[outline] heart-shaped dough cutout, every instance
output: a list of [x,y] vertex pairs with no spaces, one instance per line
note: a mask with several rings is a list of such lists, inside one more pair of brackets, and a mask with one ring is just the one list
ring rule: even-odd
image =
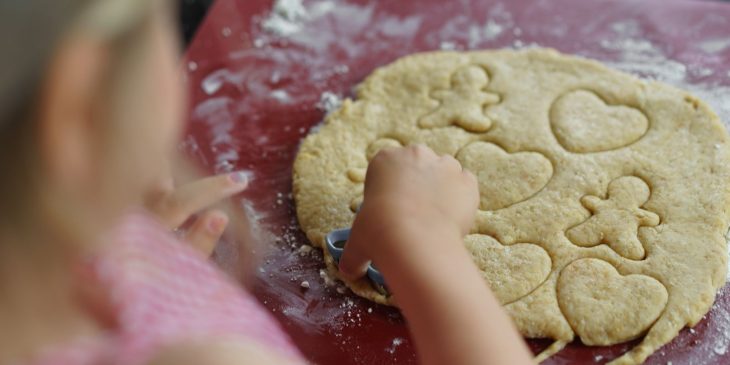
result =
[[635,275],[621,276],[611,264],[601,260],[591,258],[576,260],[563,269],[557,283],[557,295],[560,308],[571,326],[584,344],[592,346],[605,346],[625,342],[636,338],[644,334],[663,312],[668,300],[668,293],[665,287],[656,279],[643,275]]
[[648,131],[649,123],[647,117],[638,109],[622,105],[607,105],[599,96],[592,92],[584,90],[576,90],[563,95],[554,102],[550,112],[551,125],[554,134],[561,145],[568,151],[579,153],[585,153],[605,151],[627,146],[639,140]]
[[504,305],[518,300],[531,292],[546,280],[551,271],[552,261],[544,249],[536,245],[528,243],[522,243],[506,246],[489,236],[475,234],[465,237],[465,245],[471,254],[474,261],[497,298]]
[[480,210],[497,210],[527,199],[541,190],[549,181],[553,174],[553,168],[551,162],[544,156],[535,152],[522,152],[510,154],[494,144],[485,142],[473,142],[460,150],[456,157],[463,167],[476,175],[479,183],[480,199]]

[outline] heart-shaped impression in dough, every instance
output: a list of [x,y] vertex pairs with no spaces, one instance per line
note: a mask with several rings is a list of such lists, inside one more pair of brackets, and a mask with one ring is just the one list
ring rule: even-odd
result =
[[465,237],[465,245],[479,269],[500,303],[507,304],[518,300],[531,292],[546,280],[551,271],[552,261],[547,252],[542,248],[536,245],[528,243],[522,243],[505,246],[490,236],[475,234]]
[[508,153],[498,146],[487,142],[473,142],[460,150],[456,157],[464,168],[475,174],[479,182],[480,210],[497,210],[527,199],[541,190],[549,181],[553,173],[552,163],[544,155],[534,152],[528,152]]
[[668,293],[665,287],[656,279],[643,275],[635,275],[621,276],[611,264],[598,259],[589,258],[576,260],[563,269],[557,283],[557,297],[562,312],[576,333],[586,345],[606,346],[635,339],[645,333],[661,314],[667,304]]
[[646,132],[649,126],[648,120],[644,113],[635,108],[623,105],[608,105],[597,95],[590,91],[578,90],[564,94],[555,101],[550,110],[550,117],[552,130],[558,141],[566,150],[577,153],[586,153],[606,151],[627,146],[639,140]]

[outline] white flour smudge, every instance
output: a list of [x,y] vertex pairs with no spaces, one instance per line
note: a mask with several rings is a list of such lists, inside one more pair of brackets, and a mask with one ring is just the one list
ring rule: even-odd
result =
[[267,31],[280,36],[288,36],[295,33],[301,29],[302,23],[306,18],[308,14],[303,5],[301,0],[276,0],[271,15],[262,22],[263,28]]
[[328,114],[335,110],[339,109],[342,104],[342,100],[340,96],[328,91],[324,91],[321,95],[319,103],[318,102],[317,107],[323,110]]
[[730,86],[720,84],[716,82],[696,82],[693,78],[711,75],[712,71],[701,67],[691,67],[670,58],[660,46],[643,37],[639,24],[635,21],[623,21],[614,23],[611,27],[617,37],[601,41],[600,46],[605,50],[611,51],[616,58],[612,60],[601,60],[608,66],[637,75],[643,78],[665,82],[686,90],[708,103],[718,115],[728,129],[730,129]]
[[442,41],[439,48],[442,50],[449,51],[458,49],[456,43],[449,41]]
[[473,49],[482,43],[496,39],[502,34],[509,25],[499,23],[494,20],[490,19],[483,25],[471,25],[469,28],[469,32],[468,47]]
[[704,41],[699,43],[698,46],[701,50],[709,54],[716,54],[721,52],[729,48],[730,48],[730,38],[724,38],[720,39],[717,39]]
[[[469,28],[469,37],[468,44],[469,48],[475,48],[482,43],[492,41],[499,37],[508,29],[512,28],[514,24],[513,18],[511,13],[507,11],[502,3],[496,3],[491,9],[488,14],[488,20],[482,25],[471,25]],[[516,27],[513,32],[516,37],[522,32]]]
[[231,133],[233,132],[235,127],[234,116],[229,108],[233,105],[233,99],[226,97],[213,97],[201,103],[193,110],[193,117],[206,121],[209,125],[212,136],[210,147],[215,156],[214,167],[216,173],[222,173],[231,172],[234,168],[234,162],[239,161],[238,146],[236,140]]
[[291,102],[291,98],[288,93],[284,90],[275,90],[270,93],[271,97],[282,103],[286,103]]
[[245,76],[241,74],[231,72],[227,69],[221,69],[211,73],[202,81],[201,86],[207,95],[212,95],[221,89],[224,84],[229,83],[235,85],[239,85],[245,80]]
[[295,34],[302,30],[303,26],[309,21],[316,19],[326,14],[334,9],[335,3],[331,1],[323,1],[312,4],[308,10],[304,5],[301,0],[276,0],[270,16],[263,20],[262,25],[263,29],[278,36],[287,37]]
[[390,354],[394,354],[398,346],[399,347],[404,341],[404,339],[399,337],[397,337],[392,340],[392,343],[390,347],[386,348],[386,352],[387,352]]

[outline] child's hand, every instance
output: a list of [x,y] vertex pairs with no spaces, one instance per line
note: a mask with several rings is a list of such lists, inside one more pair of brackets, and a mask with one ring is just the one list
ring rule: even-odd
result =
[[[353,231],[339,266],[341,273],[347,278],[353,280],[364,275],[370,260],[374,260],[381,268],[392,262],[401,266],[416,253],[428,252],[438,255],[454,248],[462,251],[464,247],[441,247],[460,245],[463,237],[472,227],[479,201],[477,182],[473,174],[463,169],[457,160],[450,156],[438,156],[430,149],[424,146],[411,146],[404,148],[382,150],[370,163],[366,178],[364,203],[353,227]],[[423,237],[438,237],[444,240],[419,240]],[[434,243],[440,247],[423,247]]]
[[371,258],[385,278],[388,287],[406,318],[422,364],[532,364],[531,355],[509,318],[489,289],[477,267],[463,244],[463,238],[472,226],[479,202],[477,181],[471,173],[463,171],[459,163],[451,157],[440,157],[428,148],[421,146],[412,146],[407,148],[383,150],[371,162],[366,179],[364,203],[355,221],[339,266],[342,276],[352,280],[362,277]]
[[147,208],[158,216],[162,223],[171,229],[176,230],[187,221],[194,214],[203,211],[186,231],[184,237],[187,242],[207,255],[211,254],[228,224],[229,218],[223,211],[208,208],[220,201],[243,191],[247,186],[248,180],[246,174],[238,172],[227,174],[207,177],[179,187],[174,187],[172,183],[168,183],[157,191],[148,199]]

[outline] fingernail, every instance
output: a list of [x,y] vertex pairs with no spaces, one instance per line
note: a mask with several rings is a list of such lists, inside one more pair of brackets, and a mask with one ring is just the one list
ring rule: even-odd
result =
[[247,185],[248,181],[248,174],[244,172],[234,172],[229,175],[229,179],[234,183],[238,185]]
[[214,234],[218,234],[223,231],[224,228],[227,223],[227,219],[223,217],[213,217],[208,221],[207,225],[208,231]]

